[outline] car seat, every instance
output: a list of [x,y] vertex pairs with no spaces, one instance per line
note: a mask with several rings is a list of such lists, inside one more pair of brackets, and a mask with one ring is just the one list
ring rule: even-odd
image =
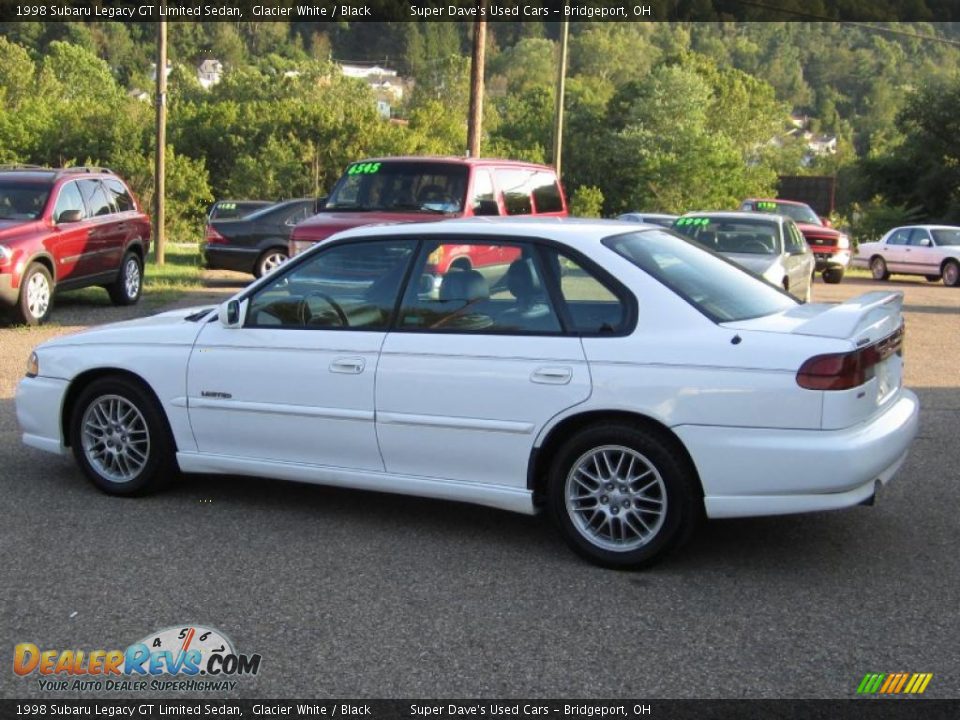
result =
[[515,260],[509,267],[506,276],[507,288],[516,299],[516,305],[501,314],[500,321],[505,329],[542,330],[540,331],[560,330],[556,317],[554,316],[548,303],[539,276],[534,268],[532,258]]

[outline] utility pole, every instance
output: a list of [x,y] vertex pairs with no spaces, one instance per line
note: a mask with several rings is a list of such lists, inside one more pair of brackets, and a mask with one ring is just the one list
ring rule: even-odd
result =
[[[471,70],[471,88],[468,125],[468,157],[479,157],[480,153],[482,124],[485,60],[486,20],[477,19],[474,23],[474,31]],[[478,0],[478,17],[484,17],[487,0]]]
[[562,150],[563,121],[565,88],[565,77],[567,61],[567,49],[569,26],[569,21],[565,19],[562,23],[560,54],[557,75],[555,97],[555,120],[553,150],[553,161],[558,180],[561,176]]
[[167,82],[166,70],[167,64],[167,21],[158,22],[156,77],[156,132],[154,228],[155,257],[157,265],[163,265],[165,261],[165,157]]

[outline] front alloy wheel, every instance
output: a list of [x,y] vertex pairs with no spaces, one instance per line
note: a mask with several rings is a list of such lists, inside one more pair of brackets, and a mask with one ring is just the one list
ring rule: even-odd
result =
[[19,318],[28,325],[38,325],[47,320],[52,310],[53,298],[53,282],[49,272],[43,265],[35,264],[29,267],[21,280],[21,288],[18,309]]
[[88,477],[100,490],[115,495],[137,495],[156,489],[169,479],[176,470],[174,445],[165,417],[153,396],[142,384],[129,377],[119,376],[96,379],[82,391],[74,404],[70,422],[70,442],[75,459]]
[[571,548],[594,563],[613,568],[638,568],[655,562],[687,539],[702,515],[702,494],[690,463],[675,439],[646,428],[617,424],[606,424],[587,428],[575,434],[556,455],[548,477],[547,498],[553,519]]
[[960,264],[954,261],[949,261],[943,266],[942,273],[942,277],[944,285],[954,287],[960,285]]

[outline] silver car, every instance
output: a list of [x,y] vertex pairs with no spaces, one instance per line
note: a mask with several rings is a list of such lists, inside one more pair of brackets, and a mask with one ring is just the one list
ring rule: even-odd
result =
[[687,214],[677,219],[673,226],[673,230],[726,257],[774,285],[781,287],[802,302],[810,302],[815,264],[814,255],[796,224],[789,217],[746,212],[699,212]]

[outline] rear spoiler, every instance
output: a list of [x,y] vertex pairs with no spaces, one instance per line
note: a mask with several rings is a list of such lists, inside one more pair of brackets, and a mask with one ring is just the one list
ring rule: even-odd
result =
[[852,339],[856,336],[856,344],[863,344],[882,338],[898,329],[902,323],[903,292],[873,291],[859,296],[833,306],[805,321],[793,329],[793,334],[810,335],[843,339]]

